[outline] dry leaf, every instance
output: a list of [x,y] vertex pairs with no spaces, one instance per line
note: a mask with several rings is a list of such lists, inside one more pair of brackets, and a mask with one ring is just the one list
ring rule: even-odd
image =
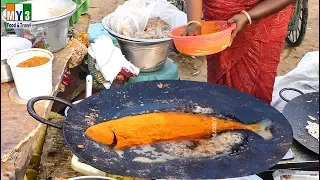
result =
[[72,49],[72,54],[68,62],[68,67],[70,68],[74,68],[81,64],[83,62],[84,56],[88,53],[88,49],[87,48],[82,42],[77,39],[73,38],[68,44],[67,47],[73,48]]

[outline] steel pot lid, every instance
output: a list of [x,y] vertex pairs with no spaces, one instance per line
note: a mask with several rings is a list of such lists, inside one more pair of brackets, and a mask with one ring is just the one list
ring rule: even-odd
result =
[[[76,3],[70,0],[51,0],[53,1],[47,0],[33,0],[31,1],[26,1],[21,3],[24,4],[31,4],[32,12],[32,17],[31,15],[32,22],[43,21],[56,18],[67,15],[75,10],[77,6]],[[3,18],[6,22],[6,15],[7,17],[6,9],[5,9],[2,14],[4,18]]]

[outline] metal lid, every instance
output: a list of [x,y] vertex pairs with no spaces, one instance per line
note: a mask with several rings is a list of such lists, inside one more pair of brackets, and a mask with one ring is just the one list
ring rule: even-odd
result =
[[[76,9],[77,6],[76,3],[71,0],[32,0],[30,1],[26,1],[22,3],[25,4],[32,4],[32,22],[49,20],[50,19],[57,18],[63,16],[72,12]],[[3,12],[3,16],[5,20],[6,18],[6,8]]]

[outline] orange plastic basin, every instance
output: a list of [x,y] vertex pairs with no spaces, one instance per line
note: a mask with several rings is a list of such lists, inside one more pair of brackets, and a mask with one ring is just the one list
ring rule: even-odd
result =
[[214,54],[222,51],[228,47],[230,40],[232,31],[236,28],[236,24],[228,24],[227,21],[207,21],[205,22],[201,22],[202,26],[202,30],[201,35],[197,36],[182,36],[182,35],[186,28],[186,26],[182,26],[174,29],[169,32],[168,36],[173,39],[173,41],[178,51],[183,54],[193,56],[204,56]]

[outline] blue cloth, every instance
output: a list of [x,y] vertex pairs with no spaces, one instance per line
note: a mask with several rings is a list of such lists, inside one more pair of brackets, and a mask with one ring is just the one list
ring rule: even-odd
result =
[[113,42],[114,45],[118,47],[119,47],[119,45],[116,39],[117,38],[115,38],[108,33],[103,27],[102,23],[97,23],[93,24],[90,24],[88,30],[88,31],[90,38],[90,42],[94,42],[99,36],[104,35],[105,35],[111,38]]
[[163,68],[154,72],[152,72],[140,73],[138,77],[133,77],[129,79],[128,83],[133,83],[145,81],[162,80],[179,80],[178,68],[175,62],[172,60],[168,58]]

